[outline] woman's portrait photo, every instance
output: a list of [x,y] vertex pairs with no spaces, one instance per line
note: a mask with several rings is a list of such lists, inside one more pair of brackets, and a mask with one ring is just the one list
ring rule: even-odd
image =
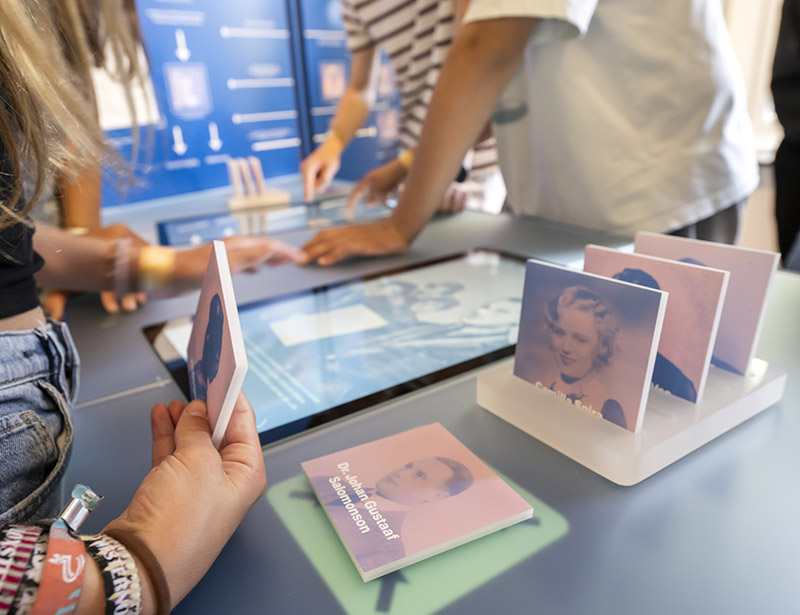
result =
[[552,396],[589,414],[609,421],[630,431],[636,431],[641,425],[652,373],[664,310],[665,293],[638,287],[594,275],[530,260],[527,267],[514,374],[532,384],[543,394]]
[[615,317],[607,304],[594,292],[583,286],[569,286],[547,303],[545,312],[546,332],[555,363],[557,372],[547,386],[551,390],[563,394],[572,402],[581,405],[587,410],[621,426],[626,427],[625,417],[619,402],[609,397],[608,392],[602,381],[601,374],[613,358],[618,330]]

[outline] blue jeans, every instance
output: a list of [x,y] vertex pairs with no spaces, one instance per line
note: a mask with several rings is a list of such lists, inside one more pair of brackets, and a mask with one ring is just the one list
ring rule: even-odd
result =
[[73,429],[68,409],[74,401],[78,385],[78,356],[66,324],[50,321],[45,327],[29,330],[0,332],[0,526],[58,515],[61,502],[61,483],[73,440]]

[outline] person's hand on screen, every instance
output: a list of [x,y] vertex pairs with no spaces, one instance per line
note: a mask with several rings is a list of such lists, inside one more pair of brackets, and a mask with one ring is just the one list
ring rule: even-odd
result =
[[[367,206],[385,203],[397,190],[408,174],[406,170],[396,159],[367,173],[354,187],[348,199],[347,212],[351,213],[359,199],[364,198]],[[456,213],[465,210],[471,194],[470,189],[462,183],[452,182],[448,188],[436,212],[443,213]]]
[[[285,264],[303,262],[303,255],[298,248],[277,240],[254,236],[236,235],[223,239],[232,276],[242,272],[253,272],[265,265],[275,266]],[[201,283],[206,272],[212,246],[212,243],[193,248],[180,250],[174,250],[175,258],[170,278],[161,286],[147,291],[157,297],[169,296],[196,289]]]
[[331,183],[340,167],[342,147],[338,139],[328,139],[299,164],[302,177],[304,199],[308,204],[313,200],[315,195],[325,190]]
[[437,211],[441,213],[456,213],[462,211],[466,208],[470,192],[464,184],[457,182],[452,182],[448,188],[442,201]]
[[354,187],[348,199],[347,211],[351,212],[359,199],[364,198],[367,206],[383,203],[394,193],[407,174],[407,169],[396,159],[368,172]]
[[236,235],[224,239],[227,255],[232,276],[243,271],[254,271],[264,264],[273,266],[302,262],[303,255],[299,249],[289,244],[277,240],[261,237]]
[[121,529],[133,532],[149,547],[164,570],[174,607],[203,576],[251,507],[266,489],[266,474],[252,406],[241,392],[232,414],[225,438],[219,451],[212,444],[205,403],[201,401],[184,402],[175,400],[168,405],[158,404],[152,410],[151,419],[153,442],[152,457],[153,467],[144,479],[126,510],[105,529]]
[[300,262],[305,264],[316,261],[321,265],[331,265],[349,256],[362,255],[383,255],[406,251],[410,244],[396,228],[390,218],[379,221],[367,224],[345,226],[327,229],[319,232],[301,248],[303,256]]

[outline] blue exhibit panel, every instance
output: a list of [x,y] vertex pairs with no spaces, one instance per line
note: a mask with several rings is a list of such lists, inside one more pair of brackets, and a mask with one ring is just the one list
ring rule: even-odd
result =
[[[136,168],[136,184],[124,197],[109,188],[104,195],[104,205],[133,202],[223,186],[229,183],[226,162],[229,157],[256,156],[260,158],[266,177],[297,173],[300,156],[300,115],[296,101],[297,81],[293,70],[288,13],[285,3],[255,0],[221,3],[211,0],[140,0],[137,4],[161,120],[157,126],[143,128],[141,136],[142,146]],[[131,130],[118,130],[108,133],[124,158],[131,159]]]
[[[306,76],[311,131],[315,148],[323,140],[340,99],[344,92],[349,79],[349,54],[346,47],[346,37],[342,21],[340,0],[300,0],[304,61],[304,72]],[[358,180],[369,170],[395,157],[397,153],[397,132],[399,100],[396,90],[390,63],[384,55],[380,53],[377,86],[377,102],[367,121],[343,154],[341,167],[338,176],[343,179]]]

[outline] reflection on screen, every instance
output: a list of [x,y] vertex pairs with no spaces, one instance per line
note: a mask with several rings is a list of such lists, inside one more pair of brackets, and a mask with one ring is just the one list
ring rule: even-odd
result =
[[[243,387],[255,410],[259,433],[267,431],[515,344],[517,338],[524,274],[524,262],[505,258],[493,252],[473,252],[467,256],[366,281],[359,281],[239,308],[249,367]],[[169,336],[180,339],[174,330]]]

